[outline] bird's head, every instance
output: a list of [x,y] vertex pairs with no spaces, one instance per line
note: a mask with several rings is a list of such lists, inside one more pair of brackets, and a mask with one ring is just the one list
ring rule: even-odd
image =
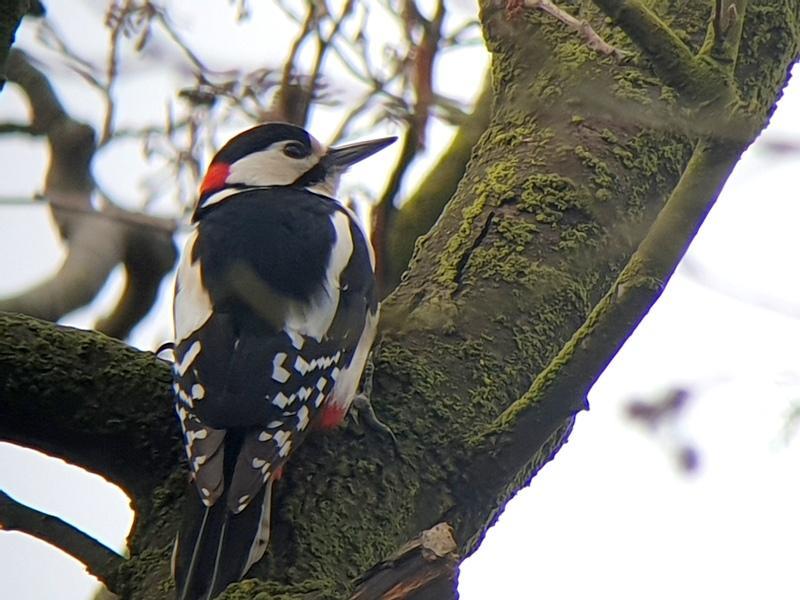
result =
[[350,166],[390,145],[397,138],[389,137],[330,148],[322,144],[302,128],[286,123],[267,123],[247,130],[230,139],[215,155],[201,184],[198,211],[223,199],[237,190],[250,187],[275,186],[297,187],[332,197],[336,191],[340,175]]

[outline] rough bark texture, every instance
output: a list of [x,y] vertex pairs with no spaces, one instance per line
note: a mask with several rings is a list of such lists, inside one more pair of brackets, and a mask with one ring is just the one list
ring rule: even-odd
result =
[[451,594],[456,578],[459,559],[452,529],[448,524],[440,523],[408,542],[389,558],[381,562],[358,578],[358,585],[350,600],[399,600],[403,599],[424,600],[438,600]]
[[[494,102],[491,122],[475,148],[459,188],[432,231],[419,243],[407,277],[386,303],[373,390],[375,410],[395,430],[402,453],[398,457],[389,439],[354,427],[310,438],[296,453],[275,492],[271,551],[250,573],[254,579],[231,586],[222,598],[345,599],[355,591],[357,578],[433,525],[446,521],[453,529],[459,557],[472,553],[509,498],[551,458],[569,435],[575,414],[584,407],[586,391],[658,295],[740,154],[771,113],[800,41],[800,2],[785,0],[736,1],[745,26],[741,38],[719,39],[709,21],[715,3],[658,0],[648,6],[662,18],[654,21],[637,1],[596,0],[624,29],[581,2],[563,0],[561,7],[588,18],[600,35],[632,56],[624,65],[590,51],[580,37],[543,13],[484,3],[481,19],[493,61]],[[131,559],[120,573],[118,591],[132,598],[169,598],[168,558],[178,515],[183,466],[176,459],[177,428],[168,415],[167,371],[154,360],[94,334],[80,334],[21,318],[7,317],[0,324],[1,423],[15,439],[91,463],[91,435],[80,431],[118,427],[134,446],[107,452],[135,452],[141,478],[134,486],[111,455],[102,470],[141,498],[150,494],[131,535]],[[61,453],[41,424],[49,419],[65,444]],[[670,88],[678,72],[703,75]],[[637,28],[656,31],[636,46]],[[49,360],[37,357],[59,343]],[[707,85],[707,71],[720,86]]]
[[394,213],[387,233],[385,265],[383,286],[385,291],[391,291],[397,285],[411,258],[418,238],[428,232],[442,212],[444,207],[453,195],[464,172],[474,146],[488,125],[492,98],[490,85],[486,85],[477,100],[472,114],[459,128],[458,132],[449,147],[433,167],[414,194],[403,202],[403,206]]

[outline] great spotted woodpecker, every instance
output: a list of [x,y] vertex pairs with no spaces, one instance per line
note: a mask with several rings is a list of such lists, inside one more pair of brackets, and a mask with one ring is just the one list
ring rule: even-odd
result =
[[179,600],[209,600],[243,575],[265,552],[269,536],[271,485],[311,427],[330,428],[340,424],[355,394],[374,337],[378,314],[371,248],[354,214],[334,197],[340,176],[348,167],[393,143],[393,137],[328,149],[301,128],[283,123],[268,123],[248,130],[231,139],[214,157],[203,180],[190,234],[177,272],[174,303],[174,405],[182,428],[191,477],[185,514],[173,551],[173,573]]

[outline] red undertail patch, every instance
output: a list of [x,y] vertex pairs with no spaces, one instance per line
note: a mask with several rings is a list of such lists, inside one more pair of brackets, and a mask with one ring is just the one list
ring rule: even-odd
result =
[[204,178],[200,187],[200,195],[202,195],[213,192],[222,188],[225,186],[226,180],[230,172],[229,165],[224,163],[213,163],[209,168]]
[[317,424],[317,428],[321,430],[329,430],[338,427],[342,422],[347,412],[346,408],[340,405],[330,402],[326,402],[322,409],[322,413]]

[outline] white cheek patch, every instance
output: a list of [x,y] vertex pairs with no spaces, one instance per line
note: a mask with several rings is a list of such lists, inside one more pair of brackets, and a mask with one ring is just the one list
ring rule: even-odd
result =
[[264,150],[250,154],[238,160],[231,165],[229,174],[226,180],[227,184],[242,184],[250,186],[278,186],[291,184],[314,166],[320,160],[315,154],[299,159],[294,159],[286,156],[283,151],[286,144],[295,142],[288,141],[284,143],[276,144]]

